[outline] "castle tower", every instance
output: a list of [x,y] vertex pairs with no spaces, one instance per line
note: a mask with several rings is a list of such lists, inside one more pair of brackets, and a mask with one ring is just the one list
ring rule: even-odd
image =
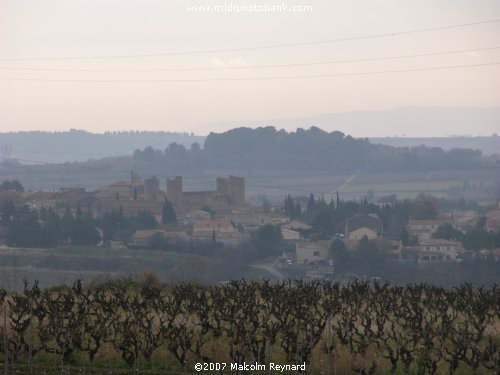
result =
[[182,177],[177,175],[174,179],[166,179],[167,191],[167,198],[172,204],[178,208],[182,207],[183,200],[183,196]]
[[219,198],[223,198],[228,204],[245,204],[245,199],[244,178],[239,177],[235,176],[230,176],[226,178],[220,177],[216,179],[216,194]]
[[144,198],[147,200],[155,201],[158,199],[159,193],[159,181],[157,177],[153,176],[153,177],[144,180]]
[[233,176],[229,176],[228,180],[229,184],[229,196],[232,204],[245,204],[245,179],[241,177]]
[[221,196],[225,196],[229,197],[230,196],[229,179],[227,178],[221,177],[217,177],[216,180],[216,191],[217,195]]

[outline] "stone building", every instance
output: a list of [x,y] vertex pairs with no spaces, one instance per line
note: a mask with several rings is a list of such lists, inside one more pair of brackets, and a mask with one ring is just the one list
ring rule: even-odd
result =
[[183,184],[181,176],[176,176],[175,178],[166,180],[167,198],[177,209],[182,209],[183,197]]
[[226,178],[219,177],[216,181],[216,190],[208,191],[183,192],[183,183],[181,175],[172,179],[167,179],[166,183],[167,189],[167,197],[173,205],[177,212],[185,212],[200,208],[205,205],[213,207],[218,206],[224,206],[241,205],[245,204],[245,185],[244,178],[234,176],[230,176]]
[[326,241],[308,242],[302,242],[296,243],[296,256],[297,264],[306,264],[312,262],[320,262],[325,261],[330,258],[330,242],[325,240]]
[[216,195],[220,197],[227,198],[229,204],[234,204],[236,205],[245,203],[245,195],[244,178],[235,176],[230,176],[226,178],[219,177],[216,181]]
[[144,199],[153,201],[157,201],[159,197],[160,192],[159,183],[159,179],[154,176],[152,177],[144,180]]
[[419,241],[424,241],[432,239],[432,234],[437,230],[440,225],[447,224],[453,224],[453,221],[450,219],[442,219],[422,220],[418,220],[410,219],[409,223],[407,227],[408,233],[412,236],[416,236]]
[[345,227],[345,235],[349,236],[351,233],[363,228],[369,229],[373,232],[375,232],[376,236],[383,236],[383,222],[377,215],[373,214],[364,214],[358,215],[353,217],[346,220]]

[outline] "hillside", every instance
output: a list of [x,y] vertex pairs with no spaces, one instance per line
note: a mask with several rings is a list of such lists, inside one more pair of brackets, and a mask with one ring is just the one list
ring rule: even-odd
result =
[[471,137],[479,135],[487,136],[499,132],[500,107],[437,107],[409,106],[382,110],[362,110],[320,114],[306,117],[265,119],[248,121],[237,120],[210,124],[204,128],[213,129],[229,129],[237,127],[248,127],[255,128],[269,125],[289,130],[297,128],[307,128],[314,125],[328,131],[339,130],[356,138],[363,137],[402,137],[419,138],[432,136],[445,138],[457,136]]
[[[422,146],[411,148],[374,144],[366,139],[356,139],[337,131],[327,132],[315,127],[288,132],[270,127],[256,129],[238,128],[222,133],[210,133],[202,147],[197,144],[187,148],[177,143],[165,144],[157,149],[149,146],[125,156],[69,163],[25,165],[15,160],[4,161],[0,166],[0,174],[3,179],[18,179],[30,190],[53,190],[61,187],[78,186],[91,190],[115,181],[128,179],[133,171],[144,177],[156,175],[164,185],[165,178],[180,175],[184,176],[187,190],[213,189],[215,177],[233,174],[245,177],[247,181],[247,199],[259,202],[263,196],[280,201],[285,193],[306,194],[313,192],[328,195],[338,190],[346,196],[357,198],[365,196],[368,190],[373,190],[378,195],[396,194],[406,197],[414,196],[422,191],[442,196],[454,189],[454,197],[473,195],[477,198],[491,199],[491,186],[498,182],[500,166],[492,159],[484,158],[480,152],[467,149],[454,149],[449,151]],[[466,181],[484,184],[469,192],[462,189]],[[489,189],[480,195],[477,189]]]
[[12,149],[12,157],[27,160],[44,161],[54,163],[85,161],[89,159],[98,159],[120,155],[130,155],[135,149],[150,146],[162,149],[172,142],[176,142],[189,147],[194,142],[202,143],[205,138],[188,133],[137,131],[109,132],[102,134],[92,133],[82,130],[72,130],[63,132],[44,132],[40,131],[18,132],[10,132],[0,133],[0,146],[10,145]]

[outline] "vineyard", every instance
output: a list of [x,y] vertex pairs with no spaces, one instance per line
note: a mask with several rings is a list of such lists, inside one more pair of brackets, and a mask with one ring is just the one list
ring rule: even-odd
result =
[[186,283],[168,286],[145,282],[115,281],[84,287],[77,281],[72,288],[40,289],[37,284],[27,285],[23,293],[8,293],[0,288],[2,318],[0,322],[2,367],[8,373],[106,373],[193,374],[195,363],[255,363],[306,364],[306,373],[314,374],[498,374],[500,370],[500,293],[499,287],[476,288],[466,284],[451,290],[423,284],[402,287],[392,285],[357,281],[347,285],[328,282],[283,281],[278,283],[234,281],[221,286],[202,286]]

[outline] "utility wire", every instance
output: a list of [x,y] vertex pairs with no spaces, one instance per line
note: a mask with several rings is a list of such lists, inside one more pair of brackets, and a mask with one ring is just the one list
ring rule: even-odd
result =
[[231,52],[257,50],[279,48],[285,48],[326,44],[348,41],[379,38],[427,32],[458,28],[500,22],[500,18],[482,21],[426,28],[403,31],[374,34],[315,41],[290,43],[237,48],[227,49],[199,50],[149,54],[114,55],[104,56],[70,57],[47,57],[11,58],[0,58],[0,61],[38,61],[61,60],[82,60],[105,59],[116,59],[129,58],[148,57],[171,56],[203,54]]
[[6,67],[0,67],[0,70],[45,71],[89,72],[145,72],[168,71],[189,71],[212,70],[225,70],[242,69],[265,68],[291,67],[300,66],[322,65],[350,63],[401,59],[417,57],[437,56],[470,52],[475,52],[500,49],[499,45],[490,47],[456,50],[415,54],[393,56],[366,58],[357,59],[335,60],[312,62],[299,63],[281,64],[255,65],[241,66],[215,67],[194,67],[172,68],[149,68],[127,69],[99,69],[87,68],[79,69],[57,68]]
[[499,65],[500,62],[492,62],[490,63],[485,63],[462,65],[441,66],[420,68],[395,70],[375,71],[351,73],[327,74],[305,75],[279,76],[250,77],[242,78],[217,78],[195,79],[144,79],[130,80],[90,79],[54,79],[32,78],[20,78],[0,77],[0,80],[9,81],[26,81],[49,82],[71,82],[94,83],[152,83],[169,82],[173,83],[200,82],[231,81],[275,80],[297,79],[318,78],[347,77],[368,75],[387,74],[424,71],[441,70],[458,69],[478,67]]

